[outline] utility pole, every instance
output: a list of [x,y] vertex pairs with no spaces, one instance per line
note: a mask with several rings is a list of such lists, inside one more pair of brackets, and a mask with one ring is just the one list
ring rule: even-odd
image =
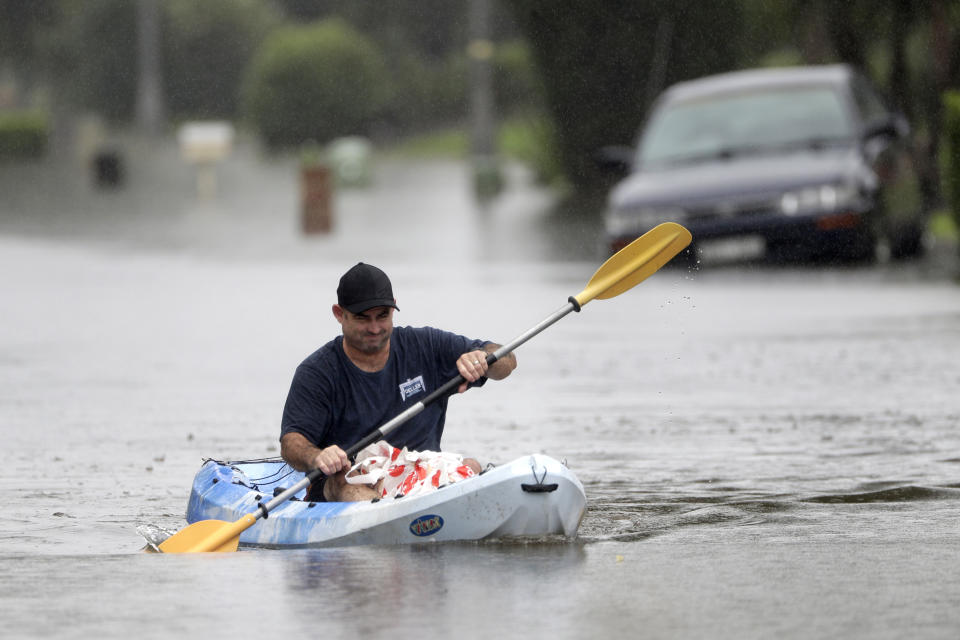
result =
[[496,128],[494,111],[492,62],[494,47],[490,35],[490,0],[469,0],[469,33],[470,41],[467,50],[470,62],[471,96],[471,150],[474,178],[474,191],[481,200],[497,195],[502,187],[502,179],[495,149]]
[[138,75],[136,109],[136,122],[141,131],[152,136],[161,134],[164,123],[164,113],[160,51],[160,12],[157,0],[137,0]]

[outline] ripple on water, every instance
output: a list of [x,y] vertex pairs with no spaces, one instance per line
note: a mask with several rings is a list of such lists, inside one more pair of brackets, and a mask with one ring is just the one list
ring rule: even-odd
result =
[[805,502],[830,504],[885,503],[895,503],[940,500],[955,500],[960,498],[960,489],[951,487],[929,487],[908,485],[872,491],[823,495],[806,498]]

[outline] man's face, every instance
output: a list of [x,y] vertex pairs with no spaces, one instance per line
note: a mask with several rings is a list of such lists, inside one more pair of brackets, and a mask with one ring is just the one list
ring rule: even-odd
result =
[[348,346],[355,350],[368,355],[379,353],[388,345],[393,326],[392,322],[393,308],[385,306],[375,307],[359,313],[352,313],[336,305],[334,311],[335,316],[342,327],[344,340]]

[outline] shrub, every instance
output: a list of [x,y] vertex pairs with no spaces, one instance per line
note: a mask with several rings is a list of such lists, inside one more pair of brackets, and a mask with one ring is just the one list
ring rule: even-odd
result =
[[960,225],[960,91],[953,90],[945,93],[943,99],[944,122],[941,167],[944,194],[953,214],[954,220]]
[[365,133],[383,107],[389,94],[387,73],[382,55],[375,45],[344,22],[336,19],[305,26],[284,27],[271,34],[256,53],[245,78],[244,93],[245,112],[269,148],[296,146],[308,141],[324,144],[339,136]]
[[46,115],[37,111],[14,111],[10,112],[0,112],[0,158],[36,158],[41,156],[45,153],[48,133],[48,121]]
[[544,114],[539,116],[520,116],[512,118],[503,123],[499,133],[498,146],[501,152],[520,161],[533,171],[535,179],[539,183],[560,187],[565,186],[565,180],[557,151],[556,130],[550,118]]

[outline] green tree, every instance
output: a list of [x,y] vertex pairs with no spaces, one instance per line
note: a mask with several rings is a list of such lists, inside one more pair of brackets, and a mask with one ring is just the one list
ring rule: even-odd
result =
[[135,101],[137,62],[136,23],[136,4],[125,0],[96,0],[90,3],[79,0],[62,0],[59,5],[60,17],[51,34],[48,52],[49,66],[53,71],[53,80],[60,88],[59,93],[77,107],[94,110],[112,121],[126,121],[132,117]]
[[322,144],[338,136],[365,133],[381,111],[389,95],[389,80],[382,54],[373,43],[347,24],[338,20],[329,20],[311,25],[283,27],[272,33],[255,56],[248,71],[244,96],[246,112],[268,146],[275,148],[301,144],[310,140]]
[[168,110],[176,117],[209,118],[213,117],[230,118],[238,114],[240,92],[244,70],[259,45],[279,22],[279,16],[270,5],[259,0],[164,0],[163,7],[165,12],[164,39],[164,83]]
[[[162,80],[169,113],[175,118],[232,117],[237,114],[242,73],[255,49],[279,18],[269,5],[256,0],[205,0],[199,3],[188,0],[167,0],[162,3]],[[112,121],[125,122],[132,118],[136,97],[137,73],[137,36],[136,3],[128,0],[60,0],[58,19],[50,34],[47,52],[57,83],[74,104],[98,112]]]
[[546,3],[535,0],[506,0],[520,29],[528,41],[544,84],[548,111],[554,122],[560,161],[570,182],[583,191],[603,184],[603,177],[595,162],[597,149],[606,144],[632,143],[644,113],[653,98],[667,83],[735,67],[739,58],[737,34],[742,30],[740,6],[735,0],[717,0],[707,3],[690,0],[620,3],[585,0],[556,0]]
[[57,13],[54,0],[35,0],[28,2],[21,0],[0,0],[0,68],[5,67],[13,72],[24,89],[29,89],[35,80],[41,73],[39,66],[39,52],[42,42],[40,35],[44,29],[54,21]]
[[[891,106],[904,114],[913,125],[916,144],[915,152],[927,206],[935,206],[941,197],[938,158],[943,118],[943,92],[960,84],[960,5],[942,0],[849,0],[845,2],[793,0],[786,4],[789,15],[805,26],[797,39],[802,53],[802,61],[808,63],[846,62],[863,70],[886,95]],[[809,46],[815,39],[819,46]]]
[[945,193],[947,206],[951,209],[955,223],[960,227],[960,90],[946,92],[943,97],[944,105],[944,142],[942,150],[944,171],[943,176],[943,186]]
[[292,20],[306,23],[333,18],[345,21],[376,43],[383,53],[390,77],[403,79],[394,84],[392,98],[381,114],[381,133],[420,130],[463,121],[467,112],[468,79],[466,54],[467,40],[467,9],[469,0],[418,0],[410,2],[357,2],[353,0],[328,0],[322,3],[311,0],[276,0]]
[[562,0],[545,3],[534,0],[504,0],[529,44],[545,87],[547,107],[554,121],[561,163],[572,182],[584,190],[604,183],[591,164],[592,151],[602,143],[629,143],[653,95],[673,82],[711,73],[772,64],[819,64],[845,62],[860,68],[887,94],[892,104],[911,119],[917,138],[919,159],[928,202],[936,202],[938,195],[937,157],[943,113],[942,92],[960,85],[960,4],[946,0],[715,0],[652,0],[641,3],[626,3]]

